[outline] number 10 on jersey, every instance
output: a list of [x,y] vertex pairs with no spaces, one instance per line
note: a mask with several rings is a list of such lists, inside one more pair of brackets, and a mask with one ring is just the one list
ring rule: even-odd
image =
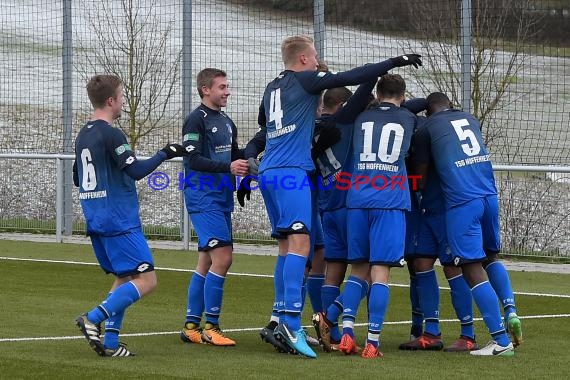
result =
[[[401,124],[395,123],[389,123],[385,124],[380,128],[382,129],[377,153],[372,152],[372,144],[374,133],[374,122],[363,122],[361,128],[364,132],[362,151],[360,154],[360,161],[369,162],[375,162],[377,156],[380,161],[387,163],[395,163],[399,158],[403,141],[404,133],[404,129]],[[389,152],[389,143],[393,133],[394,137],[391,149]]]

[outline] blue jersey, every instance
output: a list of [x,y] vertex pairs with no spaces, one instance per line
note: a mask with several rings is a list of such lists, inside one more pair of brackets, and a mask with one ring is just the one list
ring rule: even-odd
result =
[[191,213],[217,210],[226,212],[233,211],[233,202],[234,180],[230,172],[230,165],[233,159],[239,158],[240,154],[237,144],[237,129],[234,123],[225,113],[211,109],[202,104],[187,116],[183,128],[183,145],[190,154],[184,158],[185,177],[184,192],[187,210]]
[[265,154],[260,167],[260,172],[272,168],[295,167],[310,171],[315,170],[311,156],[311,142],[317,108],[320,96],[319,92],[308,92],[301,82],[317,79],[318,72],[304,72],[298,73],[290,71],[285,71],[267,86],[263,96],[263,105],[266,112],[267,125]]
[[432,163],[429,167],[427,181],[425,187],[422,192],[422,195],[420,204],[420,208],[425,211],[430,213],[437,214],[445,212],[445,198],[441,187],[441,183],[437,172]]
[[263,107],[265,111],[267,131],[267,139],[264,158],[260,166],[260,172],[270,169],[292,167],[310,171],[314,171],[314,166],[311,156],[311,145],[315,119],[321,91],[326,89],[369,82],[384,74],[395,66],[391,59],[379,63],[366,65],[344,72],[336,73],[311,71],[295,72],[288,70],[281,72],[278,77],[268,84],[263,94]]
[[406,109],[389,103],[380,103],[380,105],[364,112],[356,119],[354,131],[352,159],[353,163],[350,188],[347,195],[347,208],[372,208],[410,210],[410,198],[405,161],[405,157],[409,148],[412,134],[416,126],[416,116]]
[[441,183],[441,187],[448,208],[468,202],[474,199],[497,194],[490,156],[484,143],[478,120],[468,113],[459,110],[449,109],[437,113],[428,118],[424,129],[418,135],[420,149],[428,150],[429,154],[423,153],[422,157],[431,156]]
[[141,227],[138,199],[134,180],[122,170],[134,162],[136,158],[122,131],[103,120],[94,120],[87,123],[80,131],[75,142],[75,153],[79,182],[79,197],[87,225],[87,235],[97,234],[104,236],[115,236],[126,232],[132,229]]
[[[425,184],[425,188],[422,191],[421,201],[419,205],[419,208],[430,213],[441,213],[445,211],[445,201],[440,182],[439,177],[435,168],[434,163],[429,155],[421,157],[420,154],[425,155],[427,152],[420,147],[417,147],[418,136],[421,136],[424,132],[423,130],[428,119],[427,118],[418,116],[417,119],[418,123],[418,127],[415,134],[413,135],[410,148],[411,156],[409,159],[412,163],[412,167],[416,164],[426,161],[430,161],[427,172],[427,180]],[[415,174],[415,168],[407,171],[411,173]]]
[[[344,106],[333,115],[327,115],[320,118],[327,123],[335,123],[341,134],[340,140],[331,147],[325,150],[325,152],[316,159],[317,167],[317,173],[321,182],[319,185],[318,198],[318,203],[320,211],[332,211],[346,206],[346,199],[347,191],[337,189],[337,179],[340,173],[350,170],[350,160],[354,122],[359,114],[365,109],[372,90],[376,82],[375,81],[361,85]],[[315,139],[318,139],[320,131],[318,122],[315,128]]]

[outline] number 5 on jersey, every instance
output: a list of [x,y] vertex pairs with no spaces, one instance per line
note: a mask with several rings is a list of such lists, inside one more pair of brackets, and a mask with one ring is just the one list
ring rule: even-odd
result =
[[470,125],[467,119],[452,120],[451,123],[460,141],[465,143],[461,144],[462,149],[464,153],[468,156],[474,156],[480,153],[481,148],[479,143],[473,131],[469,129],[465,129],[462,127],[469,127]]

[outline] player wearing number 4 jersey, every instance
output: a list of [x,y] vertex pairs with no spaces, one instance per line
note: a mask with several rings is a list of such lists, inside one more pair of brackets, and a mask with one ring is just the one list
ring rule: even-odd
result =
[[306,344],[305,333],[300,324],[302,301],[301,290],[307,257],[309,253],[311,224],[311,192],[309,186],[300,186],[294,190],[286,189],[274,185],[276,178],[288,177],[297,183],[302,183],[309,173],[315,170],[311,155],[311,140],[313,135],[314,121],[321,91],[331,88],[368,82],[396,67],[410,65],[418,66],[422,64],[418,55],[413,54],[394,58],[378,63],[368,65],[338,74],[317,72],[318,63],[316,50],[312,38],[304,36],[295,36],[284,39],[281,47],[285,70],[266,86],[263,99],[267,122],[267,135],[266,152],[259,169],[261,190],[273,230],[279,237],[279,254],[286,259],[281,260],[283,276],[276,276],[276,289],[283,288],[284,300],[284,315],[275,331],[275,335],[304,356],[314,358],[317,354]]
[[435,93],[428,95],[428,119],[424,128],[420,129],[415,137],[414,153],[418,174],[426,177],[430,157],[432,158],[440,181],[446,205],[445,219],[449,246],[454,257],[454,264],[461,267],[465,279],[471,288],[472,294],[493,339],[487,346],[479,350],[471,351],[471,355],[510,356],[514,355],[514,348],[506,332],[497,302],[497,294],[505,309],[508,328],[516,346],[522,341],[521,323],[516,313],[513,293],[508,275],[503,265],[495,259],[500,250],[499,223],[499,212],[496,185],[488,152],[484,144],[479,123],[471,114],[453,109],[447,95],[440,93]]
[[[103,270],[116,276],[108,297],[96,307],[76,319],[76,323],[91,347],[101,356],[121,357],[134,355],[118,339],[126,308],[154,289],[156,282],[152,256],[141,229],[135,180],[141,179],[156,169],[164,160],[185,155],[185,149],[179,144],[169,144],[148,160],[138,161],[122,132],[110,124],[120,116],[123,103],[123,92],[121,80],[117,76],[97,75],[90,79],[86,89],[95,110],[91,119],[80,131],[75,142],[75,161],[73,169],[74,184],[79,187],[79,197],[87,225],[87,234],[91,239],[97,260]],[[105,321],[104,343],[100,338],[100,324]]]

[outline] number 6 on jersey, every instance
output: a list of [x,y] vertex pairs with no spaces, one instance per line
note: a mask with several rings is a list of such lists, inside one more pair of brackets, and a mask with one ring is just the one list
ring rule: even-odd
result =
[[84,148],[81,153],[81,160],[83,169],[82,182],[82,188],[86,191],[91,191],[95,189],[97,185],[97,181],[96,177],[95,168],[92,160],[91,153],[88,148]]

